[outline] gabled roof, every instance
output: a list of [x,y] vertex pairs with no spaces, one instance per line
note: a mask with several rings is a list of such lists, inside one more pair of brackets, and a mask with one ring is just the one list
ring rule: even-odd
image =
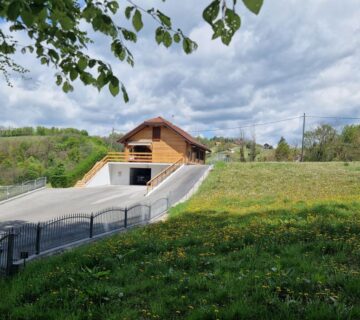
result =
[[117,141],[121,143],[126,143],[127,140],[132,136],[143,129],[144,128],[148,126],[160,126],[162,125],[171,129],[175,132],[181,136],[192,145],[194,145],[198,147],[207,151],[211,151],[208,147],[204,145],[199,142],[193,137],[191,135],[172,123],[161,117],[157,117],[145,121],[141,124],[126,134],[120,139]]

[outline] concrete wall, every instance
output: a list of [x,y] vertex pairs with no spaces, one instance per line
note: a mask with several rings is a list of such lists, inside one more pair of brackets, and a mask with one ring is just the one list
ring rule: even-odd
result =
[[155,177],[158,174],[171,164],[155,164],[151,163],[147,164],[135,163],[108,163],[88,182],[87,187],[91,187],[109,185],[130,185],[130,168],[151,168],[151,178]]
[[86,187],[110,185],[109,165],[109,164],[105,164],[93,178],[87,183]]

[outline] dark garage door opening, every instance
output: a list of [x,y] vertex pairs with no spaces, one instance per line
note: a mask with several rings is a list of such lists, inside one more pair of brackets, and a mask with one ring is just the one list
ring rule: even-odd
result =
[[151,180],[151,168],[130,168],[130,185],[146,185],[147,182]]

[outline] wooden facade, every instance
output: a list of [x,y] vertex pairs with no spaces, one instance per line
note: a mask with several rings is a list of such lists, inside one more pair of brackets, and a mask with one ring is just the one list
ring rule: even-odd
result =
[[204,164],[206,159],[206,152],[210,150],[205,146],[201,144],[186,132],[160,117],[146,121],[120,139],[119,142],[124,144],[125,148],[125,154],[140,152],[144,152],[151,153],[153,163],[174,163],[181,159],[183,159],[185,163],[195,163]]

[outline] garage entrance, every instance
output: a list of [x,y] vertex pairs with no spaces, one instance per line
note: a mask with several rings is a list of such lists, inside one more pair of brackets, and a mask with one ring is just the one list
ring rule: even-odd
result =
[[147,182],[151,180],[151,168],[130,168],[130,185],[146,185]]

